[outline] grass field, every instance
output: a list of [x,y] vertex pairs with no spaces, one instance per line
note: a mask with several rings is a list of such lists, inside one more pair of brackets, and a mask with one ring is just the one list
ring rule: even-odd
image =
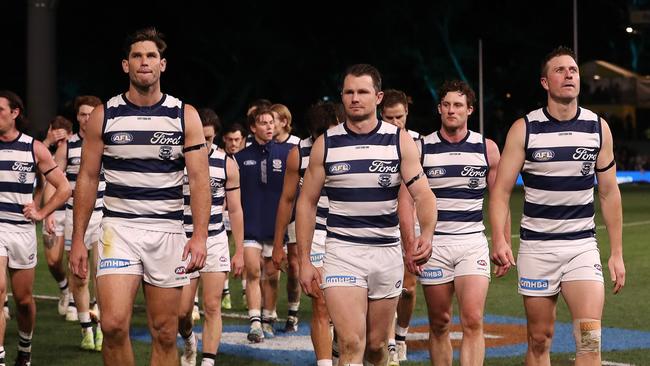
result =
[[[624,251],[627,274],[626,286],[620,294],[612,296],[607,263],[609,248],[607,237],[599,210],[597,216],[598,236],[606,282],[607,294],[602,326],[650,332],[650,315],[648,311],[650,274],[650,253],[648,249],[650,226],[650,186],[646,185],[621,185],[624,209]],[[33,364],[53,366],[60,365],[101,365],[101,359],[99,353],[85,352],[79,349],[80,333],[78,324],[66,322],[59,317],[56,311],[56,302],[52,300],[37,300],[37,322],[33,343]],[[524,319],[524,311],[521,298],[516,291],[516,273],[512,270],[505,278],[493,279],[489,290],[486,308],[486,314]],[[650,365],[650,348],[603,351],[603,360],[625,364]],[[49,273],[41,251],[39,256],[34,293],[38,295],[56,296],[59,291]],[[274,365],[272,357],[268,362],[245,357],[246,351],[227,352],[229,354],[219,354],[216,364],[225,365]],[[16,355],[17,333],[15,319],[8,321],[5,343],[9,365]],[[242,302],[240,280],[230,280],[234,309],[228,313],[246,314]],[[522,190],[515,190],[511,204],[513,215],[513,233],[518,233],[518,224],[522,207]],[[133,331],[146,329],[146,316],[141,295],[133,317],[132,327]],[[138,365],[146,365],[150,356],[148,343],[141,341],[132,341]],[[487,358],[485,365],[523,365],[523,356]],[[303,297],[300,314],[302,327],[306,327],[310,314],[310,299]],[[553,365],[571,365],[572,353],[556,353],[552,355]],[[570,318],[566,305],[560,300],[558,308],[558,322],[569,322]],[[414,318],[426,318],[426,313],[420,290]],[[286,292],[281,290],[277,313],[282,317],[286,314]],[[246,320],[230,317],[223,320],[226,326],[246,325]],[[425,365],[429,362],[405,362],[404,365]],[[515,250],[518,245],[518,238],[513,238]],[[650,333],[640,333],[642,337],[650,337]],[[605,337],[604,345],[609,341]]]

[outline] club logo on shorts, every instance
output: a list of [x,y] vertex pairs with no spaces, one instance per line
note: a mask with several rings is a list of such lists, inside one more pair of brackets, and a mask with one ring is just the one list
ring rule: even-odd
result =
[[536,291],[546,290],[549,288],[549,284],[548,280],[542,279],[530,279],[521,277],[519,281],[519,285],[521,289],[531,290]]
[[599,271],[602,272],[602,266],[599,264],[594,264],[594,268]]
[[433,268],[431,269],[426,269],[422,271],[419,277],[425,279],[438,279],[443,277],[443,270],[440,268]]
[[328,170],[330,174],[341,174],[349,171],[351,167],[350,164],[346,163],[335,163],[330,166]]
[[391,183],[391,175],[389,174],[380,174],[378,178],[378,184],[382,187],[389,187]]
[[584,176],[590,175],[592,171],[592,167],[594,166],[594,163],[588,162],[583,162],[582,165],[581,174]]
[[442,167],[433,167],[429,169],[428,169],[426,173],[427,176],[431,178],[436,178],[441,177],[446,175],[446,169]]
[[125,259],[115,258],[103,258],[105,259],[101,259],[99,267],[101,269],[120,268],[124,268],[129,266],[129,260]]
[[222,263],[226,263],[228,260],[228,258],[224,256],[220,256],[219,261]]
[[183,266],[179,266],[174,270],[175,274],[180,275],[185,274],[186,272],[186,268]]
[[333,275],[329,276],[326,276],[325,282],[328,283],[356,283],[356,278],[355,276],[343,275]]
[[172,155],[172,147],[168,145],[163,145],[165,146],[161,146],[159,152],[159,157],[162,159],[167,160],[171,159]]
[[481,260],[477,260],[477,264],[481,266],[487,266],[487,262],[485,260],[479,259]]
[[555,155],[554,151],[547,149],[540,149],[542,150],[537,150],[533,153],[532,158],[536,161],[542,162],[551,160],[553,159]]
[[33,261],[35,257],[35,254],[33,253],[31,254],[30,254],[28,258],[30,260],[28,261]]
[[402,281],[400,280],[398,280],[395,285],[395,288],[400,288],[402,284]]
[[127,144],[133,141],[134,138],[133,135],[127,132],[117,132],[119,133],[114,133],[111,137],[111,142],[115,144]]

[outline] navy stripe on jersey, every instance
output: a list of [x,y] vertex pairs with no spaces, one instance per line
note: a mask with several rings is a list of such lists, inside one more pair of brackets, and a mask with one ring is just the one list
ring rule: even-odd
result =
[[343,235],[338,233],[333,232],[328,229],[327,232],[327,237],[336,239],[348,242],[369,245],[391,245],[398,241],[399,241],[399,237],[363,237]]
[[16,213],[23,214],[23,210],[24,206],[20,204],[14,203],[10,203],[0,202],[0,211]]
[[104,207],[103,212],[106,217],[113,217],[127,219],[136,219],[141,217],[143,218],[156,219],[160,218],[168,220],[180,221],[183,217],[183,212],[182,210],[170,212],[162,214],[141,214],[112,211]]
[[593,174],[585,176],[559,177],[534,175],[523,171],[521,174],[524,185],[531,188],[552,191],[572,191],[585,190],[593,188],[595,178]]
[[[358,143],[358,139],[356,135],[348,134],[350,135],[342,135],[328,136],[327,148],[329,149],[343,147],[353,146]],[[363,145],[376,145],[383,146],[392,144],[396,144],[395,140],[395,136],[388,134],[376,134],[361,135],[363,136]]]
[[443,221],[466,222],[482,222],[483,216],[481,211],[461,211],[463,212],[456,211],[442,210],[438,210],[438,221]]
[[549,124],[548,121],[531,121],[527,127],[529,131],[528,132],[532,134],[545,133],[551,133],[568,131],[589,133],[593,132],[593,121],[577,120],[571,121],[564,121],[560,123],[555,123]]
[[595,229],[592,229],[575,232],[563,233],[543,233],[531,230],[521,227],[520,230],[520,238],[523,240],[537,241],[550,240],[576,240],[595,237]]
[[105,169],[109,170],[124,171],[135,171],[145,173],[163,173],[183,171],[185,164],[184,159],[170,160],[133,159],[118,159],[111,157],[105,156],[101,159]]
[[[149,107],[132,108],[132,104],[124,104],[109,108],[106,109],[106,118],[109,119],[118,116],[128,115],[142,117],[163,117],[174,118],[178,117],[179,111],[178,106],[170,107],[162,106],[159,101],[156,105]],[[163,98],[162,102],[166,98]]]
[[22,183],[6,182],[0,182],[0,192],[9,192],[14,193],[29,194],[33,193],[34,188],[33,185],[27,185]]
[[184,136],[182,132],[160,131],[132,131],[134,130],[122,131],[118,130],[103,134],[103,140],[106,145],[177,145],[184,145]]
[[531,148],[526,150],[526,160],[531,161],[535,161],[542,157],[546,162],[567,161],[573,162],[574,161],[596,161],[598,153],[597,149],[593,148],[586,148],[578,146],[572,146],[568,147],[553,147],[552,149],[544,148]]
[[481,199],[484,197],[484,193],[482,190],[478,190],[469,188],[436,188],[432,190],[437,198],[444,198],[467,199]]
[[565,220],[570,219],[591,217],[594,213],[594,207],[593,202],[585,205],[565,206],[559,206],[543,205],[526,202],[524,204],[524,215],[531,217],[559,220]]
[[398,216],[396,213],[387,215],[375,216],[357,216],[351,217],[338,215],[334,215],[330,213],[327,219],[327,226],[332,227],[366,228],[373,228],[380,227],[378,228],[393,227],[399,224]]
[[398,192],[400,187],[396,186],[397,187],[377,188],[338,188],[326,187],[328,199],[334,201],[343,201],[366,202],[384,201],[393,199]]
[[156,188],[132,187],[117,185],[118,184],[107,183],[105,196],[124,199],[143,200],[173,200],[182,197],[182,187]]

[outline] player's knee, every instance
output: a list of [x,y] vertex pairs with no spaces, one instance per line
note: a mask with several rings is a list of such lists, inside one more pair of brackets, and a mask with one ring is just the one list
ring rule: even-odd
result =
[[219,296],[212,297],[208,298],[208,297],[204,298],[204,312],[206,317],[215,317],[220,316],[221,312],[221,297],[219,293]]
[[102,312],[101,328],[105,338],[119,340],[126,339],[128,336],[129,327],[127,321],[120,321],[113,317],[109,316],[106,312]]
[[550,351],[552,341],[553,333],[551,329],[545,329],[529,332],[528,337],[528,341],[529,347],[533,354],[538,355],[546,353]]
[[175,323],[169,322],[164,322],[166,323],[154,324],[152,326],[152,337],[153,341],[163,347],[174,347],[176,343],[176,339],[177,327]]
[[257,268],[253,266],[249,267],[247,265],[246,270],[246,280],[249,281],[259,281],[261,276],[261,271],[259,267],[257,267]]
[[339,352],[343,354],[355,354],[360,352],[364,347],[362,338],[355,334],[347,334],[345,335],[341,334],[337,334],[337,341],[339,348]]
[[483,323],[483,316],[482,312],[478,311],[469,311],[462,314],[461,318],[461,322],[464,334],[472,335],[473,334],[479,333],[482,331]]
[[596,354],[600,353],[601,347],[601,321],[598,319],[576,319],[573,323],[573,333],[576,344],[576,355]]
[[442,311],[438,312],[435,312],[435,315],[429,317],[430,329],[431,333],[435,336],[441,336],[449,332],[451,321],[451,314],[446,311]]

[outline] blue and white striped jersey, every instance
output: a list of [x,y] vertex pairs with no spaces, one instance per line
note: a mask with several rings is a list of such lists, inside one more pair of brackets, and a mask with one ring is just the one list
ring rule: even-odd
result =
[[32,137],[20,132],[15,140],[7,142],[0,141],[0,231],[7,232],[24,232],[34,230],[34,223],[23,215],[23,206],[33,201],[33,194],[36,175],[36,164]]

